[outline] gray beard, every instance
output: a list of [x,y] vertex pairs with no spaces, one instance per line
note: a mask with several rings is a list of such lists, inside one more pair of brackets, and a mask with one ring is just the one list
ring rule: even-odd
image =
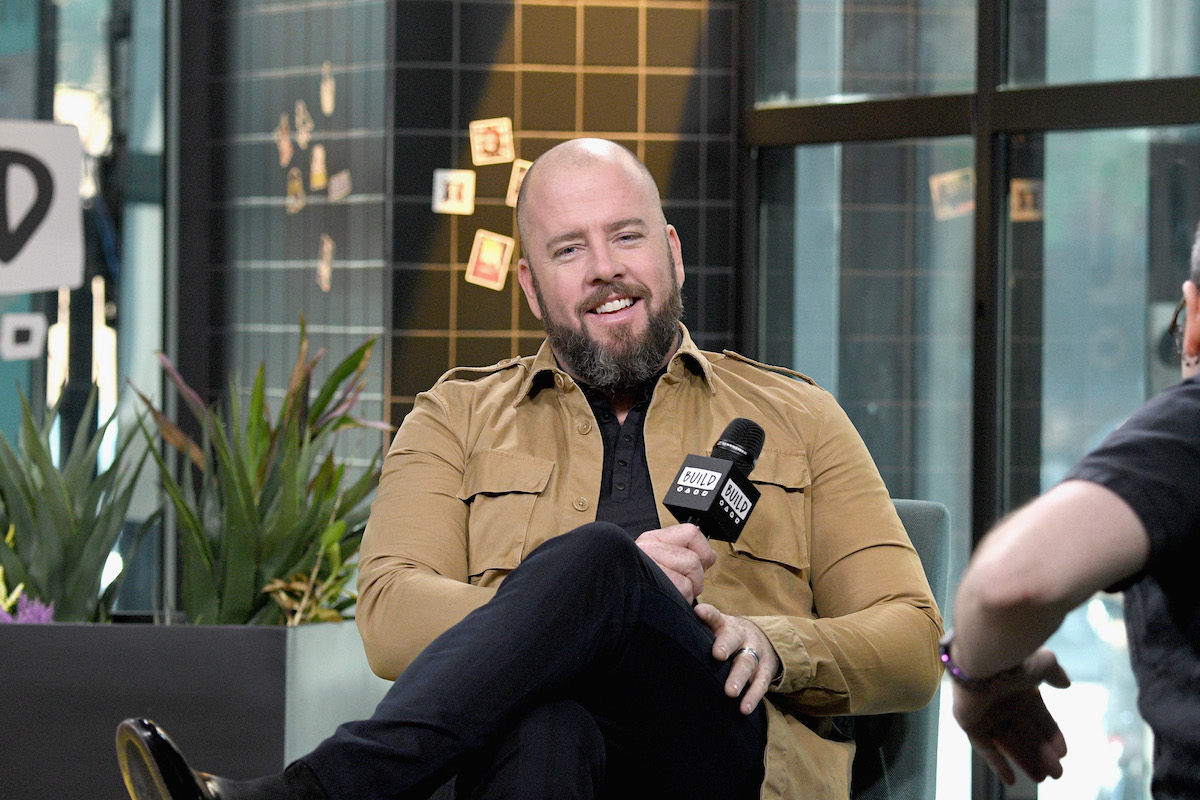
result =
[[[683,310],[680,292],[677,285],[659,309],[650,315],[647,331],[638,341],[628,328],[617,330],[617,346],[604,346],[592,339],[587,333],[553,321],[546,314],[543,324],[553,350],[571,371],[586,383],[605,392],[614,393],[634,388],[654,376],[676,344]],[[535,290],[541,298],[535,282]]]

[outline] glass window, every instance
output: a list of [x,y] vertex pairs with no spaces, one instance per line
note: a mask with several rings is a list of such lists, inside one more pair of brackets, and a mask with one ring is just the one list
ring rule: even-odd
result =
[[1200,66],[1200,7],[1194,0],[1012,0],[1009,5],[1009,82],[1014,85],[1063,84],[1196,75]]
[[757,4],[758,36],[756,99],[757,104],[788,103],[808,99],[846,99],[866,95],[896,96],[970,91],[974,88],[976,3],[971,0],[918,0],[902,4],[857,0],[766,0]]
[[[950,507],[953,529],[950,585],[954,585],[970,539],[970,485],[972,401],[974,146],[968,137],[858,144],[835,144],[760,151],[759,355],[766,361],[798,369],[835,394],[861,433],[893,496],[936,500]],[[938,763],[938,797],[969,797],[969,744],[944,712]],[[942,693],[943,711],[948,707],[949,692]]]
[[[1007,266],[1011,291],[1009,485],[1013,507],[1055,484],[1070,466],[1150,396],[1179,380],[1179,361],[1165,332],[1187,276],[1192,235],[1200,215],[1200,127],[1050,133],[1012,138],[1007,153],[1010,187]],[[1149,798],[1150,738],[1136,711],[1136,689],[1129,665],[1120,596],[1101,594],[1072,614],[1050,642],[1075,683],[1068,691],[1047,690],[1048,703],[1064,730],[1069,748],[1062,779],[1041,785],[1039,798]]]

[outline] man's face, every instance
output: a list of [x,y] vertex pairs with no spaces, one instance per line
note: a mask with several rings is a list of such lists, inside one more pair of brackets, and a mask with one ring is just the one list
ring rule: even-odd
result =
[[555,167],[540,175],[527,200],[527,221],[518,278],[534,313],[542,321],[555,354],[569,373],[601,389],[616,391],[629,388],[652,376],[675,350],[682,307],[679,290],[683,277],[679,240],[674,228],[664,223],[658,203],[643,177],[624,164],[602,161],[585,166]]

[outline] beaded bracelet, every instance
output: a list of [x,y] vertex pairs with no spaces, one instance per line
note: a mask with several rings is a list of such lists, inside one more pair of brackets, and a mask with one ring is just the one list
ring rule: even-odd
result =
[[948,630],[939,643],[939,649],[940,659],[951,679],[956,683],[966,689],[970,690],[982,688],[989,682],[990,678],[973,679],[959,666],[951,659],[951,647],[954,637],[953,630]]

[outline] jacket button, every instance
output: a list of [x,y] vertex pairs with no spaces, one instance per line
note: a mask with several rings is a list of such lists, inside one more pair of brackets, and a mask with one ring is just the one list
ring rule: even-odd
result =
[[589,503],[586,497],[581,496],[574,499],[573,504],[575,509],[582,512],[587,510],[589,506]]
[[580,434],[585,435],[589,433],[591,429],[591,423],[588,421],[581,421],[577,426],[577,430]]

